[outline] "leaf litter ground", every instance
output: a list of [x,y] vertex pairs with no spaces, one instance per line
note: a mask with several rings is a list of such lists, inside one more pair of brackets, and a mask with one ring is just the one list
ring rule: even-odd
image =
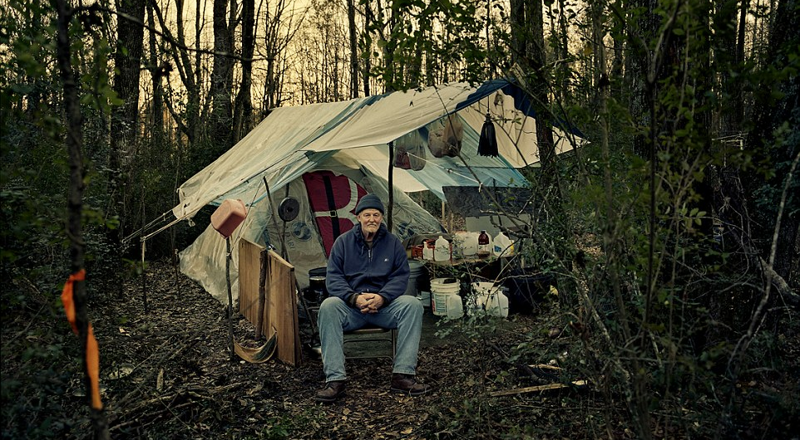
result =
[[[121,296],[94,285],[89,310],[101,352],[101,387],[113,438],[177,439],[264,438],[314,439],[607,438],[633,438],[628,414],[623,405],[607,405],[607,395],[592,387],[492,397],[491,393],[547,383],[519,366],[551,362],[576,366],[597,360],[576,358],[582,334],[561,327],[562,315],[554,305],[544,304],[533,313],[473,326],[439,323],[425,328],[418,367],[419,379],[433,387],[432,393],[414,398],[388,392],[392,366],[388,359],[348,360],[348,396],[332,405],[315,403],[313,395],[324,383],[321,362],[311,350],[303,350],[303,365],[294,368],[274,360],[261,364],[249,364],[237,359],[232,361],[227,347],[228,329],[224,306],[169,264],[154,261],[147,270],[145,283],[139,277],[124,283]],[[3,391],[4,419],[0,438],[91,438],[79,361],[72,355],[78,345],[58,309],[40,301],[41,310],[9,314],[3,329]],[[797,390],[800,369],[798,331],[786,328],[780,349],[787,368],[743,377],[740,402],[743,415],[733,429],[739,438],[759,438],[765,433],[795,433],[798,397],[781,390]],[[35,347],[64,345],[69,351],[69,362],[53,354],[63,365],[49,365],[50,376],[31,370],[37,360]],[[716,425],[653,426],[655,438],[711,435]],[[253,326],[236,313],[234,331],[237,341],[254,346],[264,342],[255,340]],[[710,403],[704,414],[694,414],[701,422],[720,409]],[[440,322],[438,317],[426,316],[427,324]],[[308,340],[308,327],[303,326],[303,343]],[[623,402],[625,396],[617,395],[614,401]],[[563,379],[578,378],[567,373]],[[143,305],[146,291],[147,314]]]
[[[419,360],[418,377],[434,389],[430,394],[414,398],[389,392],[391,362],[387,359],[348,360],[348,396],[332,405],[315,403],[313,394],[324,385],[321,361],[311,350],[303,349],[303,365],[294,368],[274,360],[259,365],[231,359],[226,343],[228,336],[225,308],[195,283],[164,264],[153,264],[148,271],[146,284],[148,313],[144,314],[144,296],[140,278],[126,283],[124,296],[93,305],[94,324],[101,348],[107,410],[113,434],[124,437],[221,438],[459,438],[466,434],[487,438],[500,438],[505,433],[534,422],[550,403],[536,399],[507,414],[499,408],[506,404],[519,405],[518,398],[486,399],[486,392],[518,385],[531,385],[525,379],[508,377],[514,368],[504,363],[486,345],[490,339],[508,349],[546,327],[543,316],[516,315],[484,335],[468,337],[456,328],[444,339],[432,334],[448,326],[426,329]],[[235,313],[235,338],[243,344],[258,345],[251,323]],[[490,412],[472,426],[472,410]],[[506,416],[513,416],[513,427],[501,426]],[[303,324],[303,343],[307,342],[308,330]]]

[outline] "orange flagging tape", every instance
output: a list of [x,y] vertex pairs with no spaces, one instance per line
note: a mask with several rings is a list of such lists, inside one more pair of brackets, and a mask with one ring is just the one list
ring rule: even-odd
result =
[[103,408],[99,387],[99,348],[91,324],[89,324],[88,331],[87,340],[86,357],[87,373],[90,379],[92,395],[91,405],[94,409],[99,410]]
[[[91,388],[91,404],[92,408],[99,410],[103,408],[99,388],[99,350],[97,341],[94,335],[93,328],[90,323],[88,326],[88,331],[86,345],[86,357],[87,375],[89,376]],[[81,281],[85,280],[85,270],[83,269],[78,272],[70,276],[64,287],[61,297],[65,310],[66,315],[74,333],[78,335],[78,331],[75,316],[75,310],[73,296],[73,285],[75,281]]]
[[61,297],[65,310],[66,315],[74,333],[79,334],[75,320],[75,310],[73,298],[73,285],[75,281],[85,281],[85,269],[81,269],[80,271],[71,275],[64,286]]

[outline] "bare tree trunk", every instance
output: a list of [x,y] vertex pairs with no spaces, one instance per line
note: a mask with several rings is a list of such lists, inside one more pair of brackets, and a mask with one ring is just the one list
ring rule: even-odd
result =
[[[109,189],[110,199],[108,216],[120,218],[119,227],[108,230],[106,234],[111,244],[113,265],[111,277],[118,278],[122,271],[122,237],[126,229],[125,182],[128,178],[125,170],[137,142],[139,105],[140,69],[143,45],[144,0],[118,0],[117,10],[129,17],[119,16],[117,20],[117,44],[115,58],[115,65],[118,72],[115,76],[113,88],[122,104],[112,109],[111,126],[111,143],[109,163]],[[119,289],[117,293],[121,294],[122,283],[117,279],[112,284]]]
[[240,88],[235,102],[234,121],[234,133],[233,142],[236,142],[246,135],[250,130],[253,110],[251,98],[252,73],[253,57],[255,46],[254,30],[255,26],[255,4],[254,0],[242,0],[242,7],[242,78]]
[[359,84],[358,80],[359,74],[358,51],[356,34],[355,11],[355,0],[347,0],[348,27],[349,35],[350,57],[350,98],[354,98],[358,97]]
[[[286,0],[279,0],[274,5],[274,15],[270,8],[266,6],[263,18],[264,34],[263,50],[267,60],[267,69],[264,82],[264,96],[262,104],[262,116],[266,116],[272,108],[280,106],[282,102],[283,74],[286,47],[303,21],[299,21],[295,24],[291,15],[284,17],[288,10]],[[282,37],[281,30],[286,29],[286,34]]]
[[[397,73],[398,67],[394,60],[396,47],[396,42],[391,38],[386,38],[383,34],[381,36],[383,51],[383,80],[385,88],[384,92],[391,92],[399,89],[401,78]],[[387,23],[385,14],[389,12],[388,25],[391,33],[394,33],[398,25],[397,12],[393,4],[388,10],[382,9],[378,10],[378,23]]]
[[233,72],[233,56],[232,28],[229,24],[228,9],[229,0],[214,0],[213,9],[214,47],[213,65],[211,77],[210,97],[212,101],[211,126],[211,132],[212,148],[204,156],[209,159],[215,158],[233,145],[232,126],[232,94]]
[[[626,40],[629,48],[629,55],[625,60],[625,88],[630,94],[628,109],[635,124],[642,127],[648,126],[651,122],[651,116],[650,111],[653,98],[653,90],[648,79],[650,63],[650,53],[646,44],[655,36],[659,24],[659,20],[655,13],[657,6],[657,0],[630,0],[626,2],[624,11],[617,9],[618,18],[625,27]],[[633,151],[643,157],[647,157],[650,151],[649,140],[646,134],[642,133],[634,137]],[[641,14],[635,15],[631,12],[637,9],[641,10]]]
[[262,106],[262,111],[265,117],[270,112],[273,107],[277,106],[276,97],[276,78],[275,69],[277,61],[278,29],[278,23],[280,23],[280,10],[276,10],[276,17],[270,17],[269,5],[266,6],[264,20],[265,25],[264,38],[264,45],[266,54],[268,55],[266,76],[264,84],[264,102]]
[[[372,68],[371,55],[372,51],[371,42],[371,38],[365,38],[365,46],[364,51],[366,55],[364,61],[362,78],[364,82],[364,96],[371,96],[370,81],[370,76]],[[371,5],[371,1],[367,0],[364,5],[365,7],[365,21],[364,28],[368,31],[372,26],[374,16]]]
[[[196,52],[194,58],[190,57],[190,53],[185,49],[186,43],[183,14],[185,5],[184,0],[175,0],[176,24],[176,34],[173,36],[169,26],[165,21],[157,2],[148,2],[158,20],[161,32],[178,43],[170,53],[172,57],[172,61],[179,75],[182,84],[186,91],[187,97],[186,107],[183,118],[174,108],[169,98],[165,101],[181,131],[186,135],[190,147],[200,139],[202,124],[200,124],[200,84],[202,84],[200,51]],[[201,14],[196,14],[195,25],[195,39],[199,41],[201,26]],[[197,0],[196,10],[201,10],[199,4],[201,0]]]
[[538,105],[536,126],[537,132],[537,139],[542,167],[542,175],[545,179],[546,186],[557,185],[558,180],[556,176],[554,167],[555,159],[555,150],[549,106],[550,102],[548,91],[548,77],[546,73],[547,57],[544,40],[542,0],[526,0],[526,8],[529,13],[528,22],[530,29],[531,40],[528,44],[529,49],[531,66],[535,75],[535,81],[533,85],[534,99]]
[[114,79],[114,90],[123,104],[114,108],[112,114],[111,131],[115,135],[111,137],[112,149],[110,167],[114,172],[121,172],[123,157],[131,153],[135,144],[137,135],[140,69],[143,46],[144,33],[143,28],[145,5],[144,0],[118,0],[118,11],[131,18],[123,16],[118,17],[117,35],[117,45],[115,57],[115,65],[118,72]]
[[[748,0],[742,1],[741,6],[737,11],[738,0],[728,0],[718,4],[715,14],[715,22],[722,24],[730,24],[726,26],[717,26],[716,38],[719,42],[719,50],[715,51],[715,57],[718,65],[732,65],[737,71],[743,60],[740,56],[737,39],[743,36],[745,21],[740,24],[737,33],[737,12],[746,13]],[[723,69],[718,73],[721,77],[721,86],[723,99],[727,98],[721,109],[721,136],[727,136],[741,131],[743,118],[742,87],[741,83],[731,74],[734,69]]]
[[[64,102],[66,110],[67,126],[66,146],[69,154],[70,174],[67,205],[67,231],[70,241],[70,268],[73,275],[80,273],[85,269],[85,245],[82,232],[82,210],[85,176],[84,159],[82,151],[83,144],[82,119],[78,92],[79,88],[71,63],[69,25],[74,11],[68,7],[66,0],[56,0],[58,14],[57,33],[57,59],[61,74],[61,80],[64,91]],[[75,322],[81,343],[81,352],[87,389],[87,399],[91,398],[92,390],[86,358],[89,336],[89,324],[85,281],[76,278],[73,282],[73,296],[75,311]],[[104,440],[110,438],[107,420],[101,404],[99,408],[90,403],[90,415],[95,438]]]
[[558,34],[559,44],[559,55],[561,59],[561,66],[560,77],[561,75],[560,99],[563,105],[568,106],[571,100],[570,85],[569,76],[570,78],[570,65],[567,61],[570,57],[568,38],[569,38],[569,26],[565,9],[566,7],[564,0],[559,0]]
[[512,62],[516,63],[523,67],[523,59],[526,53],[525,44],[526,46],[524,30],[526,21],[525,5],[523,0],[510,0],[510,15],[509,15],[511,30],[511,50]]
[[[738,28],[738,32],[736,50],[736,66],[743,66],[745,61],[744,57],[745,41],[745,30],[747,26],[747,17],[749,5],[749,0],[741,0]],[[734,92],[733,101],[735,106],[733,111],[734,117],[733,121],[739,127],[744,119],[744,96],[741,88],[737,88]]]
[[[149,38],[150,58],[149,63],[151,71],[153,92],[151,133],[153,134],[153,145],[160,146],[164,140],[164,133],[165,131],[163,113],[163,87],[161,83],[162,76],[172,68],[167,65],[159,66],[159,52],[155,32],[149,32]],[[153,8],[151,4],[147,9],[147,13],[148,25],[151,29],[155,29],[155,21]]]
[[[549,108],[550,101],[548,93],[548,77],[545,70],[547,62],[544,41],[542,0],[511,0],[512,59],[526,72],[527,76],[524,80],[531,95],[536,116],[537,142],[542,171],[542,185],[548,195],[554,192],[547,190],[552,186],[557,185],[558,180],[554,174],[555,152],[552,128],[551,112]],[[557,203],[556,199],[552,200]]]
[[[418,87],[423,84],[422,71],[422,64],[424,55],[423,52],[422,41],[417,40],[415,45],[413,61],[407,66],[407,79],[405,80],[405,84],[409,89]],[[427,35],[424,27],[420,28],[421,39],[425,39]]]
[[340,55],[339,50],[335,43],[332,49],[334,58],[333,63],[331,78],[332,86],[332,95],[333,101],[341,101],[341,89],[340,85],[341,83],[340,79],[339,74]]

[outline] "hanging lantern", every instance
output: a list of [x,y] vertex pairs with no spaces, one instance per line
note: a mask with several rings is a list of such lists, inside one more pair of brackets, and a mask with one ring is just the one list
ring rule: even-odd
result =
[[489,113],[487,112],[485,121],[482,128],[479,141],[478,154],[482,156],[490,156],[494,157],[498,156],[498,150],[495,129]]

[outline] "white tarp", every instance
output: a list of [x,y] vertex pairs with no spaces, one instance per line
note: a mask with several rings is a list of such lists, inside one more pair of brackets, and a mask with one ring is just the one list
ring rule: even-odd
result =
[[[179,189],[180,204],[172,209],[177,219],[192,218],[204,205],[221,203],[225,198],[238,197],[248,203],[254,203],[264,196],[263,178],[267,178],[271,189],[276,190],[337,152],[359,149],[346,154],[356,161],[360,161],[366,147],[374,147],[387,161],[380,165],[378,158],[365,165],[375,174],[384,178],[388,176],[388,143],[414,130],[426,132],[429,125],[454,111],[465,124],[462,153],[472,172],[457,158],[425,158],[433,165],[418,171],[398,171],[398,179],[406,179],[408,186],[397,186],[407,192],[429,189],[442,198],[441,186],[454,184],[478,186],[482,184],[525,185],[524,179],[515,169],[535,164],[539,160],[534,121],[523,93],[506,80],[488,81],[478,88],[462,83],[338,102],[276,109],[249,134],[217,160],[188,180]],[[476,156],[477,142],[487,109],[495,122],[500,158]],[[556,130],[557,152],[569,151],[572,145],[562,131]],[[447,175],[452,176],[449,182],[440,182]],[[418,184],[411,184],[409,178],[416,180]]]
[[[243,225],[234,233],[232,279],[236,280],[238,238],[244,238],[257,243],[272,242],[276,247],[280,242],[264,232],[274,230],[266,189],[268,183],[274,202],[278,203],[288,191],[298,199],[306,213],[308,202],[300,177],[309,170],[328,169],[347,176],[388,201],[387,181],[389,176],[389,142],[402,143],[403,137],[419,140],[420,149],[408,152],[408,160],[416,165],[415,169],[393,168],[393,181],[397,208],[393,210],[394,232],[405,238],[397,228],[415,224],[418,232],[434,232],[441,227],[432,216],[403,193],[429,190],[444,200],[443,186],[527,186],[527,182],[517,169],[539,162],[534,119],[527,96],[506,80],[494,80],[475,87],[461,83],[337,102],[276,109],[245,137],[215,161],[182,184],[178,190],[181,202],[171,210],[177,220],[190,219],[205,205],[218,205],[227,198],[241,199],[251,211]],[[207,290],[223,302],[227,302],[225,279],[225,241],[210,227],[194,243],[181,253],[181,270],[204,285]],[[309,245],[320,238],[313,227],[309,237],[296,223],[286,226],[296,237],[285,235],[290,262],[296,265],[298,281],[305,284],[308,269],[325,265],[321,244]],[[445,120],[464,129],[459,158],[431,154],[435,136]],[[499,157],[477,156],[478,139],[487,111],[495,123]],[[557,153],[568,151],[575,142],[576,137],[555,129]],[[306,248],[300,237],[309,238]]]
[[[231,272],[232,292],[234,299],[238,298],[238,243],[241,238],[261,245],[272,244],[280,254],[281,247],[285,246],[287,258],[295,267],[295,275],[301,288],[308,286],[308,270],[327,265],[321,239],[315,225],[314,215],[310,208],[307,192],[302,178],[297,178],[279,191],[272,192],[272,200],[276,205],[287,196],[295,198],[300,204],[297,218],[285,223],[277,216],[273,219],[269,198],[265,198],[250,207],[246,219],[231,235],[232,250]],[[188,247],[180,253],[180,271],[200,283],[209,293],[223,304],[227,304],[227,289],[225,269],[226,244],[224,238],[210,226]],[[441,226],[436,219],[402,192],[396,192],[393,207],[393,231],[401,240],[420,232],[428,233],[440,231]],[[348,176],[353,182],[362,186],[367,192],[377,194],[383,201],[388,200],[388,189],[384,181],[359,171],[343,167],[334,160],[330,160],[321,165],[321,169],[330,170]],[[340,218],[348,218],[355,224],[356,218],[351,214],[340,213]]]

